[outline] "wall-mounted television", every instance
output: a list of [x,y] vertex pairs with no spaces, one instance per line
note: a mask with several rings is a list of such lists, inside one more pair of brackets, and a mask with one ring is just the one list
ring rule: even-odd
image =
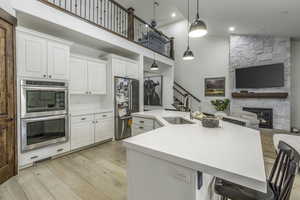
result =
[[241,89],[260,88],[264,88],[283,87],[284,85],[284,65],[283,63],[279,63],[277,64],[267,65],[250,67],[244,68],[239,68],[235,70],[236,88]]

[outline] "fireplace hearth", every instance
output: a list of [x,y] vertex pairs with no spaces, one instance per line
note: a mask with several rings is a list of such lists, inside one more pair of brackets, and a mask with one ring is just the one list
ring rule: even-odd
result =
[[273,129],[273,109],[263,108],[256,108],[244,107],[243,110],[246,111],[251,112],[257,114],[258,120],[260,121],[259,126],[259,128],[264,128]]

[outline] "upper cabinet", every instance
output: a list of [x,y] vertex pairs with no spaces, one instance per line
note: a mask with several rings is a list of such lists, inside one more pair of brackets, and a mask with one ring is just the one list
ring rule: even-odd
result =
[[122,57],[113,56],[112,59],[111,64],[112,62],[113,76],[125,77],[127,78],[138,79],[139,77],[139,66],[137,62],[133,60],[126,59],[120,58]]
[[52,79],[68,79],[69,69],[69,65],[70,51],[69,46],[63,45],[59,43],[52,42],[48,42],[48,77]]
[[72,55],[70,61],[70,94],[84,94],[105,95],[107,90],[107,63],[104,61],[78,56]]
[[17,58],[18,74],[21,76],[25,76],[41,78],[47,78],[47,40],[33,36],[17,32]]
[[139,77],[139,71],[138,64],[134,62],[126,62],[126,74],[128,78],[138,79]]
[[68,80],[69,61],[70,51],[70,47],[71,43],[40,33],[23,28],[17,28],[17,67],[19,76],[26,77],[44,79],[64,80]]
[[88,61],[88,85],[89,91],[93,94],[106,94],[106,81],[107,71],[106,73],[107,64],[102,62],[94,62]]
[[75,94],[87,94],[88,90],[88,82],[87,77],[88,79],[87,70],[87,64],[86,60],[80,59],[75,57],[71,57],[70,62],[70,82],[69,86],[70,90],[70,93]]

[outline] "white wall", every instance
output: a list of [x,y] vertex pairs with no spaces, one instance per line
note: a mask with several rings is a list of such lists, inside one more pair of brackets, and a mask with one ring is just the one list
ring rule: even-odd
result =
[[188,90],[194,95],[204,102],[201,107],[206,108],[211,103],[207,103],[213,98],[204,96],[204,79],[208,77],[226,77],[226,97],[230,97],[229,84],[230,83],[228,79],[229,77],[229,37],[218,37],[208,35],[202,38],[196,39],[191,39],[191,48],[195,55],[195,59],[191,61],[184,61],[181,59],[183,54],[187,47],[187,21],[181,21],[162,28],[160,29],[167,35],[175,37],[175,81],[176,81]]
[[300,128],[300,77],[300,41],[292,41],[292,53],[291,76],[291,82],[292,80],[291,87],[291,96],[292,94],[291,101],[292,111],[291,115],[292,119],[292,127],[295,127]]
[[0,0],[0,8],[4,9],[6,11],[12,15],[15,16],[15,11],[12,7],[11,2],[11,0]]

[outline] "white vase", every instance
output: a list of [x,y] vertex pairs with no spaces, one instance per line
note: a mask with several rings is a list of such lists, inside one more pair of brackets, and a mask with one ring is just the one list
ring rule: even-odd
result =
[[223,111],[217,111],[215,114],[215,116],[220,117],[222,118],[227,116],[227,114]]

